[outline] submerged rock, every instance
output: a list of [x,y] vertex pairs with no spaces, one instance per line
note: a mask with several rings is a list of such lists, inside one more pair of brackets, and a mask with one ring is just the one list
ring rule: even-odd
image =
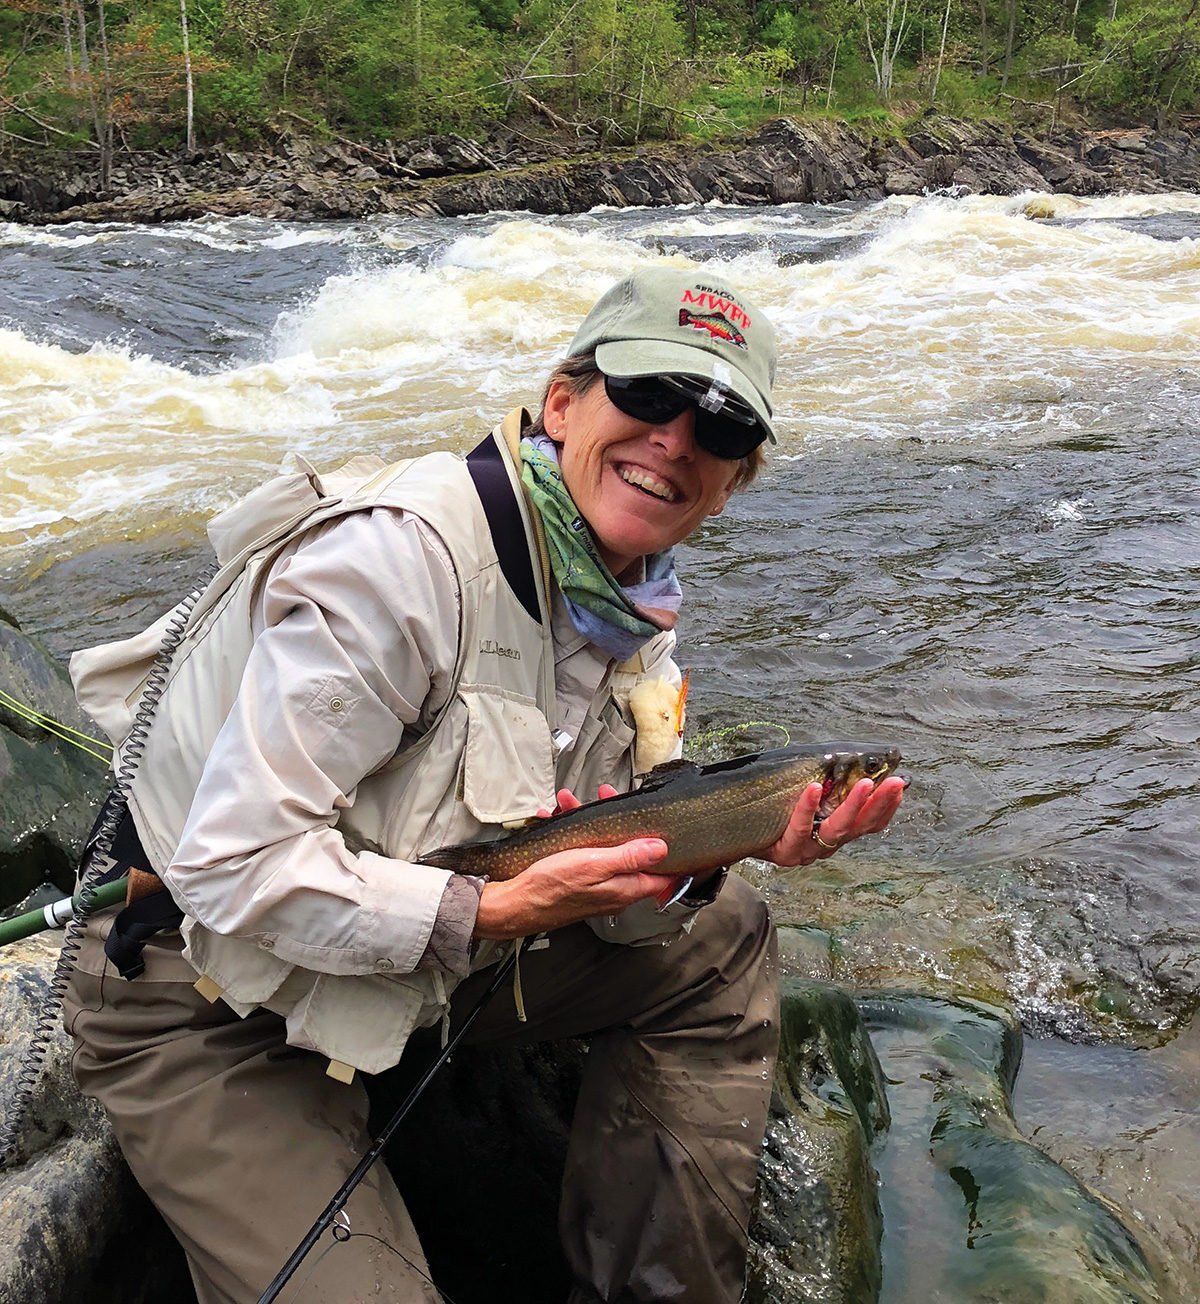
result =
[[[1138,1242],[1113,1209],[1022,1136],[1012,1117],[1011,1092],[1020,1062],[1021,1033],[1010,1014],[979,1003],[908,994],[880,994],[860,1003],[893,1086],[893,1108],[901,1095],[908,1126],[918,1132],[904,1155],[911,1171],[892,1170],[881,1156],[884,1183],[897,1188],[884,1206],[920,1203],[920,1228],[940,1246],[936,1264],[927,1261],[928,1241],[913,1247],[897,1236],[893,1270],[915,1286],[904,1297],[953,1298],[957,1304],[1081,1304],[1160,1304],[1162,1296]],[[911,1172],[912,1158],[924,1142],[941,1180]],[[915,1202],[908,1183],[920,1184],[921,1200]]]

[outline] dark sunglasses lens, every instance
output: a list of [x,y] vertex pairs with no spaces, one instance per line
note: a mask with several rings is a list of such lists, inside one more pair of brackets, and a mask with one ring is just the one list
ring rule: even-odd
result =
[[751,426],[697,409],[695,438],[700,447],[719,458],[737,460],[747,456],[765,440],[767,434],[760,425]]
[[[609,400],[624,414],[651,424],[659,424],[673,420],[688,407],[697,404],[700,391],[703,387],[701,382],[681,382],[676,377],[667,382],[657,377],[626,378],[605,376],[605,389]],[[724,413],[712,413],[696,405],[695,438],[700,447],[719,458],[736,460],[746,456],[762,443],[767,435],[748,407],[738,401],[738,416],[733,417]]]
[[691,400],[687,396],[666,386],[655,377],[625,378],[605,376],[605,387],[608,398],[620,411],[636,420],[656,424],[672,420],[685,410]]

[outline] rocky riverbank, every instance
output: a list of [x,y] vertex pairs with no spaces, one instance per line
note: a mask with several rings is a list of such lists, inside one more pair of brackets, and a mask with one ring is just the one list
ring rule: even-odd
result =
[[720,202],[754,204],[872,199],[952,188],[971,193],[1013,194],[1029,190],[1082,195],[1124,192],[1200,191],[1200,128],[1061,129],[1044,135],[998,123],[963,122],[931,114],[901,136],[882,136],[877,129],[826,121],[801,122],[780,118],[740,141],[706,144],[659,143],[601,153],[582,152],[573,144],[500,132],[483,145],[451,135],[380,146],[287,137],[271,152],[242,152],[217,148],[184,157],[140,154],[118,160],[108,192],[98,190],[95,155],[0,159],[0,219],[33,223],[187,220],[209,214],[298,219],[359,218],[380,213],[453,216],[499,210],[569,213],[596,207]]

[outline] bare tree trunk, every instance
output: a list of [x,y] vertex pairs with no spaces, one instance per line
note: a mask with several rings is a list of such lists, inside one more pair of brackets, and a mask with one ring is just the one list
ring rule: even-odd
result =
[[186,0],[180,0],[181,27],[186,85],[186,124],[185,147],[189,155],[194,149],[194,92],[192,67],[190,57],[190,50]]
[[860,0],[864,21],[864,28],[869,54],[876,78],[877,88],[881,101],[885,103],[889,101],[894,77],[895,61],[902,47],[908,26],[908,0],[887,0],[883,36],[877,51],[875,46],[869,13]]
[[931,104],[935,103],[944,58],[951,4],[951,0],[946,0],[939,51],[930,98]]
[[987,9],[987,0],[978,0],[980,23],[980,42],[981,76],[987,77],[990,70],[988,40]]
[[616,74],[616,40],[618,20],[617,1],[613,0],[612,9],[612,23],[610,45],[608,73],[608,116],[610,123],[615,123],[614,94],[616,90],[615,82]]
[[422,74],[422,43],[423,39],[422,30],[422,0],[414,0],[413,43],[413,59],[412,64],[414,85],[420,85]]
[[98,143],[100,147],[100,188],[105,191],[110,187],[113,157],[114,124],[112,115],[113,89],[106,29],[105,0],[96,0],[97,23],[102,73],[100,107],[97,124],[99,136]]
[[1006,89],[1011,70],[1011,66],[1017,13],[1017,0],[1006,0],[1008,21],[1003,69],[1001,81],[1001,90]]
[[1110,22],[1115,20],[1117,9],[1117,0],[1109,0],[1109,4],[1107,17]]
[[90,71],[90,64],[87,40],[86,23],[86,14],[82,0],[75,0],[75,11],[78,28],[78,42],[80,71],[86,77]]
[[71,27],[71,17],[67,0],[60,0],[60,10],[62,19],[64,40],[64,52],[68,75],[69,88],[74,92],[77,88],[76,70]]
[[842,37],[840,34],[835,43],[835,47],[832,60],[826,100],[826,109],[830,109],[838,54]]

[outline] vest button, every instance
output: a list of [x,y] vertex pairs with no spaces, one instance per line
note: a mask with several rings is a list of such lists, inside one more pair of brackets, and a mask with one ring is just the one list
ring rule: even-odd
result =
[[267,936],[260,940],[259,945],[261,949],[270,950],[274,948],[275,943],[273,937]]
[[393,970],[395,966],[394,962],[390,959],[385,957],[377,960],[374,965],[375,970],[379,972],[385,972]]
[[330,699],[329,704],[330,710],[335,713],[340,713],[344,711],[345,707],[345,703],[343,698],[334,696]]

